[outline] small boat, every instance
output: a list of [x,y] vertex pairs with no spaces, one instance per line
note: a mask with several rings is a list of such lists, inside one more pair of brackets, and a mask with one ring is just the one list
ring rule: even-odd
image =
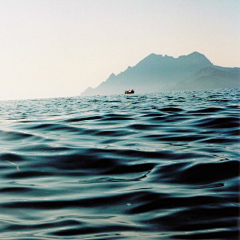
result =
[[132,89],[133,90],[129,90],[125,91],[125,94],[134,94],[134,90]]

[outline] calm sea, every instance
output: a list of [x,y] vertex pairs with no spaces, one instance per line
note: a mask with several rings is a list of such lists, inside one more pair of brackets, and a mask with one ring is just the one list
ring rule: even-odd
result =
[[143,95],[123,95],[63,98],[13,101],[0,101],[0,239],[36,240],[75,239],[239,239],[239,193],[240,113],[239,109],[240,89],[225,89],[223,90],[175,92],[158,93]]

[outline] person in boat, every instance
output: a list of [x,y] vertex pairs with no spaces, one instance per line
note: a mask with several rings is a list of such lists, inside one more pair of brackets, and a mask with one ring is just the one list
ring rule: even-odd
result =
[[125,94],[133,94],[134,92],[133,88],[132,90],[129,90],[125,91]]

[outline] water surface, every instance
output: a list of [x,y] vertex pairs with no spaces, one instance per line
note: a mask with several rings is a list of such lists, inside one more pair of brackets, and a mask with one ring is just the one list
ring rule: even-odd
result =
[[158,93],[143,95],[125,95],[61,98],[37,100],[0,101],[0,199],[0,239],[41,239],[45,240],[50,239],[239,239],[239,135],[240,131],[239,110],[239,89],[226,89],[222,90],[174,92]]

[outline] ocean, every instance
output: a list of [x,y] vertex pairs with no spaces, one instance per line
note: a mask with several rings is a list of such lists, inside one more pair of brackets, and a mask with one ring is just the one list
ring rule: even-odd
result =
[[0,239],[36,240],[71,239],[221,239],[239,239],[239,202],[240,108],[240,89],[220,89],[214,90],[171,92],[147,94],[100,96],[8,101],[0,101]]

